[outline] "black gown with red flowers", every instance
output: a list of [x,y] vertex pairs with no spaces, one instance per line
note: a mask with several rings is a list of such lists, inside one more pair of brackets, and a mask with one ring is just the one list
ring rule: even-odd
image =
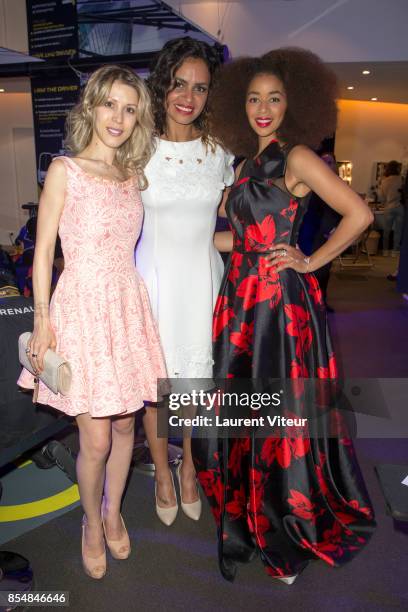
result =
[[[374,513],[355,455],[347,427],[337,412],[329,412],[327,418],[328,435],[304,436],[292,428],[288,435],[234,437],[193,440],[193,451],[198,477],[211,506],[218,528],[220,569],[225,579],[234,580],[237,562],[248,562],[259,552],[267,572],[275,578],[299,574],[312,559],[320,559],[332,566],[340,566],[353,558],[366,544],[375,528]],[[274,140],[255,160],[247,160],[228,198],[227,211],[234,237],[234,247],[226,270],[215,310],[213,327],[215,379],[246,379],[267,380],[273,377],[283,380],[337,380],[337,374],[325,309],[319,286],[313,274],[300,274],[290,268],[278,273],[266,264],[265,253],[281,242],[295,246],[308,198],[296,198],[288,192],[285,183],[286,153]]]

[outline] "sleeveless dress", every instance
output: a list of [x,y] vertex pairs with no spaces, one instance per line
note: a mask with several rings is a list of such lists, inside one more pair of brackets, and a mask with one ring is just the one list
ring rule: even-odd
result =
[[214,151],[199,138],[188,142],[174,142],[156,139],[156,150],[145,170],[150,186],[142,194],[145,215],[142,234],[136,250],[136,263],[148,289],[153,312],[158,324],[169,377],[184,379],[211,378],[213,365],[211,332],[213,312],[224,268],[221,256],[214,246],[213,241],[217,212],[225,186],[231,185],[234,179],[233,157],[217,145]]
[[[66,193],[59,229],[65,266],[50,303],[50,319],[57,338],[56,352],[67,359],[74,373],[68,397],[53,393],[40,381],[38,402],[52,406],[71,416],[88,413],[93,417],[104,417],[129,414],[143,407],[145,401],[157,401],[157,378],[166,378],[166,371],[157,329],[151,312],[147,290],[134,265],[134,246],[141,230],[143,210],[136,177],[120,182],[89,174],[68,157],[60,157],[66,167]],[[31,389],[34,385],[34,377],[24,368],[17,384]]]
[[[330,415],[335,431],[325,437],[303,436],[293,429],[262,437],[251,434],[241,438],[193,440],[193,452],[199,480],[210,503],[219,531],[219,559],[221,572],[226,579],[234,580],[237,562],[248,562],[259,552],[268,573],[274,577],[291,576],[300,573],[311,559],[320,559],[333,566],[339,566],[352,558],[366,544],[375,526],[373,511],[345,424],[339,421],[339,415]],[[297,198],[290,194],[285,185],[286,154],[273,140],[259,157],[245,162],[240,178],[233,187],[227,202],[227,211],[234,237],[234,247],[224,276],[215,310],[213,329],[215,369],[214,377],[220,379],[251,379],[253,384],[276,377],[297,384],[301,378],[337,379],[336,366],[320,289],[313,274],[300,274],[289,268],[279,273],[267,266],[263,254],[280,241],[295,246],[301,222],[307,206],[307,198]]]

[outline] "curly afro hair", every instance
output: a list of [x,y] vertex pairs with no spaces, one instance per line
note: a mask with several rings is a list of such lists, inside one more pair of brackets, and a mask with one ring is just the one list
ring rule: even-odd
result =
[[246,95],[251,80],[258,74],[272,74],[282,81],[287,98],[287,109],[277,134],[280,141],[290,148],[298,144],[304,144],[314,149],[318,148],[323,139],[332,135],[336,128],[337,113],[336,100],[338,91],[336,76],[325,65],[319,57],[307,50],[296,48],[280,48],[269,52],[259,58],[243,57],[222,67],[218,74],[211,93],[210,100],[212,111],[210,130],[212,134],[237,156],[254,157],[258,149],[258,138],[250,127],[247,118],[245,109]]
[[[194,58],[203,60],[207,66],[211,76],[210,91],[214,75],[220,65],[220,57],[217,49],[205,42],[186,37],[169,40],[163,47],[154,60],[147,82],[151,95],[156,135],[166,134],[166,97],[174,86],[174,75],[186,59]],[[209,109],[208,104],[194,123],[195,127],[199,130],[205,143],[209,141]]]

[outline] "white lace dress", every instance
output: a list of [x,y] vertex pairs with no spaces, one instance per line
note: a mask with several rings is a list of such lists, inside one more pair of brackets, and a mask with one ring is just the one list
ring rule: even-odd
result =
[[146,284],[150,297],[152,309],[158,323],[169,378],[210,378],[212,374],[212,315],[223,273],[223,263],[220,255],[213,245],[213,238],[217,212],[224,188],[232,184],[234,179],[233,157],[218,146],[214,153],[203,144],[201,139],[185,142],[173,142],[157,139],[156,150],[146,169],[149,186],[142,194],[145,215],[142,233],[136,252],[136,265]]

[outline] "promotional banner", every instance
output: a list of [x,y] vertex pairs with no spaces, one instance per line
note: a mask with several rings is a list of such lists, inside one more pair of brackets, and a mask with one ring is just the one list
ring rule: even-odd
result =
[[77,56],[78,48],[77,9],[75,0],[54,0],[50,1],[38,0],[26,0],[27,12],[29,50],[30,54],[43,59],[73,57]]
[[32,80],[32,96],[36,153],[37,167],[37,179],[39,184],[43,184],[48,169],[53,157],[64,154],[64,136],[66,115],[78,100],[80,85],[79,78],[68,74],[62,79],[52,79],[45,77]]
[[51,58],[105,56],[138,53],[160,49],[166,41],[184,33],[213,44],[215,39],[187,21],[166,4],[157,0],[105,0],[101,3],[90,0],[26,0],[30,54],[45,59]]
[[[59,78],[49,76],[32,79],[32,91],[38,182],[42,185],[53,157],[64,152],[64,129],[66,114],[78,100],[80,86],[88,77],[84,72],[82,77],[76,76],[80,69],[70,70],[66,61],[103,56],[107,64],[113,56],[117,63],[117,55],[139,54],[159,50],[166,41],[182,33],[192,35],[213,45],[214,39],[188,22],[164,3],[154,0],[105,0],[99,3],[92,0],[26,0],[29,49],[31,55],[65,67]],[[148,71],[148,65],[137,72],[144,78]],[[93,72],[88,67],[85,72]]]

